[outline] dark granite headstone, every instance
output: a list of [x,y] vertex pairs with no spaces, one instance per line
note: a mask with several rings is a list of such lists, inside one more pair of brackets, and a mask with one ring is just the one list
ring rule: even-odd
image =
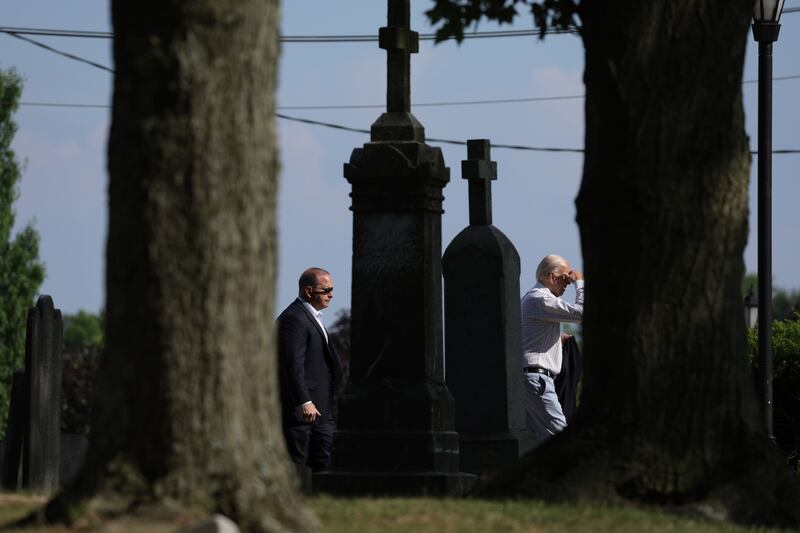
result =
[[461,470],[487,475],[515,461],[533,446],[533,436],[525,430],[524,381],[521,344],[519,290],[520,260],[516,249],[507,237],[492,224],[491,181],[496,179],[496,163],[490,160],[490,142],[486,140],[469,140],[468,145],[468,159],[462,162],[462,177],[469,182],[469,213],[470,225],[457,235],[446,249],[443,259],[445,299],[445,339],[447,384],[456,401],[456,428],[460,436]]
[[380,46],[388,51],[387,111],[372,125],[370,142],[354,150],[343,172],[352,186],[353,236],[352,307],[350,380],[340,399],[332,471],[314,474],[314,490],[343,494],[456,494],[465,492],[476,480],[475,476],[459,472],[459,443],[454,427],[453,400],[444,382],[442,317],[441,238],[442,191],[449,179],[449,169],[445,166],[441,150],[424,144],[424,128],[410,112],[410,54],[418,51],[418,34],[410,30],[410,0],[388,0],[388,26],[379,30]]
[[24,434],[26,430],[27,398],[27,379],[24,370],[18,370],[13,373],[9,410],[7,421],[5,440],[3,444],[2,485],[3,489],[12,490],[19,488],[21,481],[20,477],[22,462]]
[[25,366],[26,370],[28,393],[26,427],[24,434],[22,466],[23,488],[45,491],[55,490],[59,483],[60,447],[61,381],[61,360],[63,325],[60,310],[54,308],[51,296],[44,295],[39,297],[36,306],[29,311],[27,323]]
[[77,434],[62,433],[60,440],[60,453],[59,480],[60,486],[65,486],[72,482],[78,475],[84,466],[89,445],[89,439],[83,435]]

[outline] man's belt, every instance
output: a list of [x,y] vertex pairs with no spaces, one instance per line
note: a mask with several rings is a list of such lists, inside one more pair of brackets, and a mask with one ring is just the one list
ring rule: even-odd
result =
[[554,379],[556,375],[544,368],[537,366],[529,366],[522,369],[527,374],[533,373],[537,373],[542,374]]

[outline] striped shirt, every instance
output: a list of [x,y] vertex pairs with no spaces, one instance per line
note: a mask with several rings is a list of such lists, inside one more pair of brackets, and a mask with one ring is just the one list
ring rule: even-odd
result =
[[561,329],[560,322],[581,322],[583,313],[584,280],[577,280],[575,284],[576,300],[574,304],[569,303],[556,296],[545,286],[538,282],[521,298],[522,346],[524,364],[528,366],[539,366],[551,372],[555,375],[560,372],[562,361]]

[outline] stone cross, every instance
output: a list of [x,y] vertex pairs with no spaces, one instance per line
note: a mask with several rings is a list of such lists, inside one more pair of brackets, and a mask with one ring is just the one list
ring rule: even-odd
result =
[[524,393],[524,379],[521,369],[521,347],[519,291],[520,259],[517,251],[509,239],[492,224],[491,182],[497,178],[497,164],[490,160],[490,141],[485,139],[467,141],[467,160],[462,161],[462,175],[469,183],[469,225],[456,236],[445,251],[442,262],[444,280],[446,383],[455,400],[455,424],[460,443],[460,470],[486,476],[512,464],[534,445],[533,435],[525,430]]
[[371,141],[424,141],[424,128],[411,113],[410,94],[410,54],[419,52],[418,33],[410,29],[410,0],[388,0],[387,27],[379,28],[379,46],[387,51],[387,110],[371,127]]
[[477,482],[476,476],[459,471],[459,435],[455,430],[454,403],[445,383],[442,318],[441,217],[443,210],[443,189],[451,177],[440,149],[424,143],[424,129],[410,112],[410,54],[418,51],[418,35],[410,30],[410,0],[388,0],[388,26],[380,29],[379,45],[387,51],[387,109],[372,125],[370,142],[353,150],[349,162],[344,165],[344,175],[351,185],[353,222],[351,350],[349,381],[339,398],[337,432],[331,470],[313,473],[313,492],[383,495],[390,494],[461,495]]
[[492,210],[491,181],[497,179],[497,163],[490,160],[490,154],[491,142],[486,139],[467,140],[468,160],[462,160],[462,178],[468,180],[469,194],[469,221],[471,225],[492,225]]
[[387,27],[379,28],[379,46],[387,51],[387,112],[410,112],[410,54],[418,52],[418,33],[410,30],[410,0],[390,0],[388,4]]

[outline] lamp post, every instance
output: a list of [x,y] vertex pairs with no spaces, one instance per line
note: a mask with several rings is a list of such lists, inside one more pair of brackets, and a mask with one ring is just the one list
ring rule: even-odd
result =
[[756,327],[758,318],[758,298],[754,293],[752,284],[751,285],[744,299],[744,304],[745,322],[749,330]]
[[756,0],[752,27],[755,40],[759,43],[758,102],[758,301],[758,334],[759,368],[764,422],[768,437],[774,440],[772,417],[772,367],[771,328],[772,319],[771,206],[772,186],[771,182],[772,152],[772,45],[778,38],[780,27],[779,21],[785,0]]

